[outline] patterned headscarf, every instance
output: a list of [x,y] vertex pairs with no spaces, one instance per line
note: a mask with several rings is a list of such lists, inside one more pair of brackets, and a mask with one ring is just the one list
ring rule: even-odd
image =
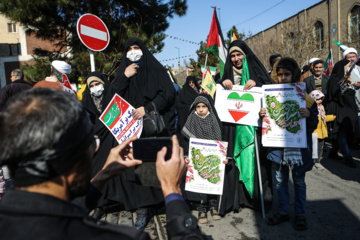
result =
[[[207,98],[203,96],[198,96],[194,101],[190,108],[191,110],[184,127],[181,132],[186,138],[190,138],[190,137],[203,139],[214,140],[221,140],[221,129],[219,123]],[[195,110],[198,103],[203,103],[207,106],[209,110],[209,114],[203,118],[197,115]]]
[[[310,93],[310,97],[316,101],[317,100],[325,97],[325,96],[322,92],[318,90],[315,90]],[[319,113],[324,122],[325,122],[325,112],[321,104],[319,104],[317,105]]]

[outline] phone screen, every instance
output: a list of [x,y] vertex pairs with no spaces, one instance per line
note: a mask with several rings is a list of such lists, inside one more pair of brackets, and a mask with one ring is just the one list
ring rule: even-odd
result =
[[143,161],[144,162],[156,162],[157,152],[161,150],[164,146],[167,147],[167,152],[165,157],[165,161],[171,158],[172,150],[172,142],[171,137],[163,137],[159,138],[141,138],[133,142],[133,154],[135,159],[138,159]]

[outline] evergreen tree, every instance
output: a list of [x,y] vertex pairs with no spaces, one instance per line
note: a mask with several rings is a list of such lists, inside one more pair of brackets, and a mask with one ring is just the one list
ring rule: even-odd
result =
[[[66,59],[71,61],[73,71],[69,78],[73,80],[80,76],[86,76],[90,69],[90,62],[86,47],[81,42],[77,35],[76,26],[78,18],[85,13],[90,13],[95,15],[102,19],[109,29],[110,37],[110,42],[107,48],[103,51],[95,54],[96,69],[110,76],[114,76],[119,61],[123,54],[125,41],[129,38],[135,36],[143,40],[152,53],[160,52],[164,46],[163,41],[165,37],[163,33],[169,26],[167,18],[171,18],[175,15],[181,16],[185,15],[187,8],[187,0],[169,0],[165,3],[160,0],[125,0],[121,1],[109,0],[95,1],[97,0],[38,0],[34,1],[24,0],[0,0],[0,11],[13,21],[18,22],[24,26],[27,34],[34,34],[39,38],[51,41],[56,45],[57,49],[54,51],[50,51],[40,48],[35,50],[36,60],[46,61],[49,63],[55,59]],[[33,72],[38,71],[29,65],[23,70]],[[47,73],[42,73],[45,77]]]

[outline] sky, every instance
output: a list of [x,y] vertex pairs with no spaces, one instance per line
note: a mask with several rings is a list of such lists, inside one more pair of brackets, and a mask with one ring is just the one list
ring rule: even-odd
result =
[[[180,57],[181,67],[184,67],[184,60],[189,61],[190,57],[197,60],[196,52],[200,46],[189,42],[201,43],[200,41],[206,42],[210,29],[214,9],[210,7],[217,6],[217,15],[220,23],[224,38],[226,39],[226,33],[234,24],[237,28],[239,33],[243,32],[247,35],[250,31],[253,35],[274,25],[321,1],[317,0],[247,0],[188,0],[188,9],[186,15],[179,17],[169,18],[169,27],[164,33],[169,36],[164,39],[165,45],[162,52],[154,55],[163,65],[169,65],[176,68],[180,53]],[[173,39],[175,37],[180,39]]]

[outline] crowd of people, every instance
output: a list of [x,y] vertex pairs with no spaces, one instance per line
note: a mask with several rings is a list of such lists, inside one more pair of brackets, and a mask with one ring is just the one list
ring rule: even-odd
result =
[[[53,72],[33,87],[25,81],[21,70],[16,69],[11,72],[11,82],[0,91],[0,157],[3,167],[0,172],[0,220],[1,233],[20,238],[44,235],[66,238],[66,234],[73,234],[79,238],[116,237],[120,235],[127,239],[147,239],[148,235],[142,231],[153,215],[162,211],[165,202],[168,234],[171,239],[203,239],[198,226],[207,222],[209,210],[213,220],[219,220],[230,211],[237,211],[244,207],[261,210],[261,193],[265,198],[265,209],[269,210],[274,192],[278,195],[279,203],[278,211],[267,219],[268,225],[276,225],[290,220],[288,183],[290,170],[294,182],[295,198],[295,207],[294,229],[305,230],[307,226],[305,214],[306,192],[305,173],[314,167],[319,170],[325,169],[321,163],[325,139],[331,139],[332,147],[329,157],[343,160],[348,167],[356,167],[349,148],[357,142],[359,137],[360,75],[359,62],[353,69],[351,74],[346,74],[357,58],[357,51],[353,48],[346,49],[342,60],[336,63],[330,77],[323,74],[324,62],[320,59],[314,58],[309,60],[309,69],[302,72],[296,60],[277,54],[271,55],[269,59],[271,67],[269,73],[247,44],[241,40],[235,40],[230,44],[222,78],[216,80],[226,89],[232,89],[234,85],[243,85],[245,90],[265,85],[306,82],[306,108],[299,108],[299,115],[306,120],[307,148],[268,148],[256,145],[255,141],[260,142],[262,128],[221,122],[214,105],[214,99],[203,91],[195,76],[189,76],[178,95],[168,74],[139,38],[129,38],[126,43],[123,57],[120,62],[115,78],[112,82],[102,72],[90,72],[86,78],[86,87],[79,98],[63,91]],[[164,126],[159,132],[148,133],[144,124],[144,134],[140,137],[172,137],[173,145],[171,159],[165,162],[166,147],[159,151],[155,162],[143,163],[133,157],[133,151],[129,144],[137,138],[131,138],[119,145],[117,141],[99,118],[115,94],[118,94],[134,107],[133,118],[138,119],[146,118],[150,112],[155,111],[161,116]],[[185,165],[189,163],[189,141],[190,137],[228,142],[223,195],[202,194],[185,191]],[[115,204],[120,206],[123,210],[136,212],[135,230],[124,227],[116,227],[100,224],[99,219]],[[141,168],[147,168],[160,181],[161,187],[144,185],[139,181],[138,176]],[[52,66],[63,74],[71,73],[71,65],[62,61],[53,61]],[[312,133],[317,133],[317,157],[313,157]],[[253,167],[254,175],[244,180],[243,167]],[[276,191],[272,187],[271,168],[275,169]],[[259,166],[256,162],[254,148],[260,153]],[[261,107],[258,111],[261,118],[265,116],[266,109]],[[190,209],[198,210],[198,218],[191,215]],[[90,217],[87,210],[94,210]],[[343,157],[338,156],[339,148]]]

